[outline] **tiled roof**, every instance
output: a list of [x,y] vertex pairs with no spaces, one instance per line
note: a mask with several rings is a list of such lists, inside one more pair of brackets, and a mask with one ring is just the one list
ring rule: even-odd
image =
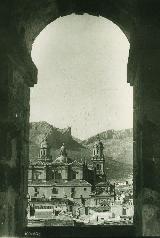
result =
[[101,202],[101,205],[110,207],[108,201],[105,200]]
[[83,163],[79,162],[76,160],[75,160],[71,163],[72,165],[73,166],[78,167],[82,167],[83,165]]
[[49,161],[42,161],[38,160],[36,161],[30,162],[30,166],[42,166],[51,165],[51,161],[47,160]]
[[28,181],[28,185],[29,187],[32,186],[49,186],[47,185],[51,186],[52,185],[47,182],[49,181],[45,181],[38,180],[34,181]]
[[110,206],[108,205],[106,206],[92,207],[90,209],[96,212],[102,212],[109,211],[110,210]]
[[113,196],[113,195],[104,191],[101,193],[96,195],[96,197],[109,197]]
[[61,181],[56,183],[54,180],[46,181],[35,181],[31,182],[31,181],[28,182],[28,186],[48,186],[63,187],[69,187],[74,186],[79,187],[84,186],[88,187],[87,186],[91,187],[91,184],[84,180],[73,179],[75,180],[67,181]]
[[92,185],[85,180],[74,179],[74,180],[64,182],[63,181],[62,186],[66,185],[64,186],[90,186]]
[[102,187],[103,186],[107,187],[111,184],[108,182],[101,182],[95,185],[97,186],[95,187],[100,186]]

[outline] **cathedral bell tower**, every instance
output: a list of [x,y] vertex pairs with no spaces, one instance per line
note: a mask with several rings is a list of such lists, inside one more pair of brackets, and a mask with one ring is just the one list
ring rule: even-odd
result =
[[92,159],[93,165],[96,170],[96,174],[99,175],[104,175],[104,167],[105,161],[103,151],[104,147],[102,142],[100,140],[99,138],[97,142],[96,141],[93,147],[93,154]]
[[40,147],[40,151],[38,157],[39,160],[45,161],[49,159],[48,156],[48,145],[46,137],[41,143]]

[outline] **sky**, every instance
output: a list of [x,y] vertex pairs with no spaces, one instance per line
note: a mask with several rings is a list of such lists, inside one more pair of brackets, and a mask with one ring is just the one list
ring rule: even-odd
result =
[[31,90],[31,98],[30,121],[46,121],[56,127],[63,128],[71,126],[72,130],[72,135],[80,139],[85,139],[96,134],[109,129],[120,130],[118,129],[132,128],[133,120],[133,95],[132,88],[127,82],[127,65],[129,50],[129,42],[124,34],[117,25],[103,17],[97,17],[86,14],[82,15],[71,14],[67,16],[59,18],[47,26],[37,37],[32,47],[32,59],[38,70],[38,83]]

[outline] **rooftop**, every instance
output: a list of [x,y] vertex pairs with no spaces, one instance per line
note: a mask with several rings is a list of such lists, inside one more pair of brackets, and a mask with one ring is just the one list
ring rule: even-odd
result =
[[108,205],[104,206],[94,207],[92,207],[90,209],[96,212],[101,212],[110,211],[110,206]]
[[56,160],[52,162],[52,165],[67,165],[72,163],[73,161],[71,158],[63,156],[64,155],[60,155],[60,156],[56,158]]
[[103,191],[102,193],[98,194],[96,194],[96,197],[110,197],[114,195],[107,192]]
[[105,182],[101,182],[97,184],[96,183],[96,187],[101,186],[99,187],[105,186],[103,187],[107,187],[111,184],[107,181]]
[[83,186],[87,187],[85,186],[91,187],[91,184],[84,180],[74,179],[75,180],[67,181],[68,180],[63,181],[63,180],[59,182],[56,183],[55,180],[45,181],[32,181],[34,182],[29,181],[28,184],[29,187],[34,186],[47,186],[51,187],[49,186],[62,187],[70,187],[74,186],[79,187]]
[[52,161],[48,159],[49,160],[43,161],[42,160],[32,161],[30,162],[30,166],[39,166],[43,167],[47,165],[51,165]]

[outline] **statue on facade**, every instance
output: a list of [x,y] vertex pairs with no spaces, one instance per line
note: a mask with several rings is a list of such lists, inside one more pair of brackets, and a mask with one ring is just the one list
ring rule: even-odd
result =
[[101,158],[103,155],[103,151],[104,147],[102,142],[99,140],[99,153]]
[[98,146],[97,150],[100,157],[103,157],[103,152],[104,146],[100,139],[99,134],[97,137],[98,142],[97,143],[97,148]]
[[67,157],[67,153],[64,143],[63,143],[60,149],[60,156],[62,156]]

